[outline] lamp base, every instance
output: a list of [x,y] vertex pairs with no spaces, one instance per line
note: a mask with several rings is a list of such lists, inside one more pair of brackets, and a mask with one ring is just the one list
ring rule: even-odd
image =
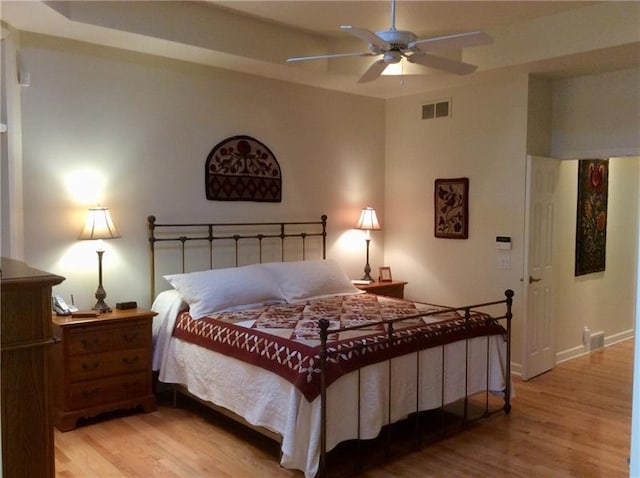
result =
[[99,312],[99,313],[103,313],[112,312],[112,308],[102,301],[103,302],[99,301],[92,307],[92,310],[95,310]]
[[370,238],[366,238],[366,263],[364,269],[364,273],[365,273],[362,279],[362,280],[366,280],[374,283],[374,279],[370,276],[371,268],[369,262],[369,250]]
[[367,272],[366,270],[364,275],[363,275],[361,280],[367,280],[370,282],[375,282],[375,280],[372,276],[371,278],[371,274],[368,274],[372,271]]
[[365,265],[364,272],[365,273],[361,280],[365,281],[374,282],[374,279],[370,276],[371,269],[370,265],[368,263]]
[[105,302],[104,300],[107,294],[103,287],[101,283],[100,283],[96,291],[95,296],[97,300],[96,304],[92,308],[92,310],[96,310],[100,312],[100,313],[111,312],[112,310]]

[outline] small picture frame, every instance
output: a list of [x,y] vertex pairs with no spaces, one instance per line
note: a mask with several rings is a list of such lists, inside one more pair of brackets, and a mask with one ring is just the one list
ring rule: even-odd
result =
[[379,267],[379,281],[382,282],[391,282],[392,280],[391,268],[388,266],[382,266],[384,267]]

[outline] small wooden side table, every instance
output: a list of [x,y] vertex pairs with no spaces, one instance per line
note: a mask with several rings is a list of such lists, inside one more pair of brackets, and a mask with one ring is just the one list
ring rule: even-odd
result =
[[141,406],[145,413],[156,409],[155,397],[152,392],[151,358],[152,354],[152,322],[155,312],[140,308],[104,313],[95,318],[53,317],[53,332],[62,342],[54,346],[53,373],[54,389],[54,425],[62,431],[74,429],[78,419],[92,417],[102,413],[119,409],[129,409]]
[[406,281],[375,281],[369,284],[354,284],[357,288],[376,295],[382,295],[402,299],[404,298],[404,288],[407,283]]

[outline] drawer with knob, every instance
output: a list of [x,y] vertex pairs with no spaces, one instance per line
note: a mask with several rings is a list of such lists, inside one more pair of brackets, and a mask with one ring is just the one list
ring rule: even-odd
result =
[[68,364],[70,379],[73,382],[92,379],[105,376],[120,375],[142,370],[147,370],[149,368],[150,356],[147,349],[143,348],[100,353],[86,356],[70,357]]
[[74,383],[70,387],[70,396],[71,400],[77,407],[82,409],[96,405],[114,403],[121,400],[126,400],[132,395],[139,395],[145,393],[151,378],[145,372],[122,376],[116,376],[105,379]]

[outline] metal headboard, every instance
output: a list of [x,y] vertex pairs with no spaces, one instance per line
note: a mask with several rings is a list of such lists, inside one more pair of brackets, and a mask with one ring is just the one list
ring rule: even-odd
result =
[[[156,243],[163,243],[167,242],[178,243],[181,257],[181,272],[186,272],[186,263],[185,259],[187,244],[194,242],[208,244],[209,265],[210,270],[214,268],[214,244],[219,241],[232,241],[235,258],[235,266],[239,265],[240,246],[248,241],[258,245],[258,262],[263,262],[263,244],[265,239],[279,239],[281,255],[280,260],[285,262],[285,238],[299,238],[301,242],[300,246],[303,261],[307,258],[307,239],[313,237],[321,237],[321,259],[326,259],[326,233],[327,215],[322,215],[319,221],[283,222],[222,223],[157,223],[154,215],[147,217],[148,227],[148,237],[150,248],[150,280],[151,302],[155,299],[156,273]],[[235,229],[239,232],[229,232]],[[266,232],[254,232],[262,230]]]

